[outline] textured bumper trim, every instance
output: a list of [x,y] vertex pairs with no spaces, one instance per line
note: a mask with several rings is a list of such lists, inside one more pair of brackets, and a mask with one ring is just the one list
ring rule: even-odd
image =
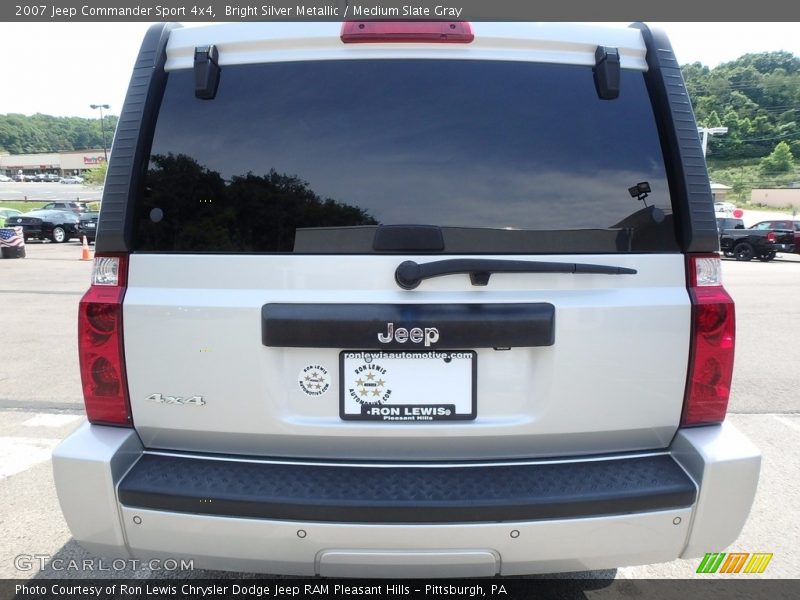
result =
[[119,484],[119,500],[124,506],[187,513],[286,520],[363,523],[442,523],[532,520],[613,515],[687,507],[695,503],[696,485],[669,455],[566,463],[440,467],[410,466],[391,467],[258,463],[145,454]]

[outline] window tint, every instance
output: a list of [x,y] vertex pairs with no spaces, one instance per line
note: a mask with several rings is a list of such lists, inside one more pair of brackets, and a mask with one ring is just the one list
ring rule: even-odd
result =
[[[224,67],[216,99],[206,101],[195,99],[192,70],[170,72],[156,127],[144,188],[138,200],[135,246],[138,250],[192,252],[243,252],[372,253],[380,225],[425,225],[440,228],[443,246],[428,249],[446,253],[572,253],[677,250],[667,180],[654,119],[641,72],[623,71],[620,98],[610,101],[597,98],[590,67],[488,61],[362,60],[276,63]],[[630,189],[645,181],[651,190],[634,198]],[[389,250],[426,250],[427,246],[403,248],[402,239]]]
[[728,229],[743,229],[744,225],[743,220],[734,218],[718,218],[717,220],[718,228],[720,231]]

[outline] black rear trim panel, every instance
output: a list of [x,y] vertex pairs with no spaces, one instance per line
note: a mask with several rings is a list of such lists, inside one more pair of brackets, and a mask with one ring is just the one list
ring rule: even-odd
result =
[[366,523],[437,523],[510,521],[592,517],[684,508],[695,504],[697,486],[669,455],[563,463],[474,466],[340,466],[324,464],[259,463],[145,454],[121,481],[118,491],[121,504],[135,508],[221,516],[306,521]]
[[630,26],[641,31],[647,50],[648,70],[645,74],[645,81],[649,91],[662,143],[662,147],[675,211],[678,215],[676,233],[685,252],[714,252],[720,250],[712,196],[706,163],[699,137],[695,117],[678,62],[666,35],[660,29],[652,29],[642,23],[635,23]]
[[393,338],[391,342],[380,343],[377,335],[387,332],[387,323],[393,323],[394,332],[399,328],[435,328],[439,331],[438,342],[430,346],[440,348],[499,348],[549,346],[554,344],[555,326],[555,307],[547,303],[489,304],[294,304],[273,303],[262,306],[262,341],[265,346],[282,347],[377,349],[424,349],[423,344],[400,343]]
[[166,47],[170,32],[181,25],[173,23],[159,23],[150,27],[145,35],[137,58],[115,134],[104,188],[95,248],[99,252],[129,252],[132,248],[134,199],[139,190],[147,167],[153,130],[166,83],[167,75],[164,69],[166,58]]

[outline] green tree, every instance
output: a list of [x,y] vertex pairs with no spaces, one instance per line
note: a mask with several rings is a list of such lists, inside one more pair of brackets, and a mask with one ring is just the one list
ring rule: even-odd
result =
[[738,202],[743,202],[749,199],[750,192],[752,187],[747,180],[747,176],[740,172],[730,175],[727,179],[726,183],[731,187],[730,194],[731,198],[736,200]]
[[[714,160],[759,159],[771,154],[777,142],[785,140],[791,143],[800,138],[799,114],[800,110],[800,59],[789,52],[766,52],[749,54],[711,69],[698,62],[682,66],[682,72],[698,123],[707,126],[716,126],[715,113],[723,126],[729,127],[729,133],[714,140],[713,149]],[[794,156],[800,156],[793,145]]]
[[713,128],[722,126],[722,122],[719,117],[716,111],[711,111],[708,117],[703,124],[706,127]]
[[789,145],[784,140],[776,145],[772,153],[760,160],[759,165],[760,172],[765,175],[787,173],[792,171],[794,167],[794,159]]
[[[75,117],[55,117],[50,115],[38,114],[27,116],[19,114],[0,115],[0,147],[13,154],[19,154],[94,149],[103,148],[103,136],[99,119],[90,119]],[[106,141],[109,146],[118,120],[115,115],[104,115]]]
[[105,181],[106,176],[107,172],[107,163],[104,162],[98,167],[92,169],[85,173],[84,177],[87,183],[97,185],[102,185]]
[[788,73],[800,73],[800,58],[787,51],[776,51],[769,52],[746,54],[733,62],[747,66],[752,66],[761,73],[768,73],[778,69],[782,69]]

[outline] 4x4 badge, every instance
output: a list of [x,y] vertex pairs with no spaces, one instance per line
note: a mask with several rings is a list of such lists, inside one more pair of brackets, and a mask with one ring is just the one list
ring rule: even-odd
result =
[[386,333],[379,333],[377,336],[380,343],[391,343],[393,340],[402,344],[408,341],[415,344],[422,343],[427,347],[438,342],[440,336],[437,328],[433,327],[420,328],[416,327],[409,329],[400,327],[395,330],[393,321],[387,324],[387,329]]
[[206,404],[206,403],[202,396],[182,397],[175,397],[158,393],[154,393],[147,397],[146,399],[157,403],[179,405],[187,405],[202,406]]

